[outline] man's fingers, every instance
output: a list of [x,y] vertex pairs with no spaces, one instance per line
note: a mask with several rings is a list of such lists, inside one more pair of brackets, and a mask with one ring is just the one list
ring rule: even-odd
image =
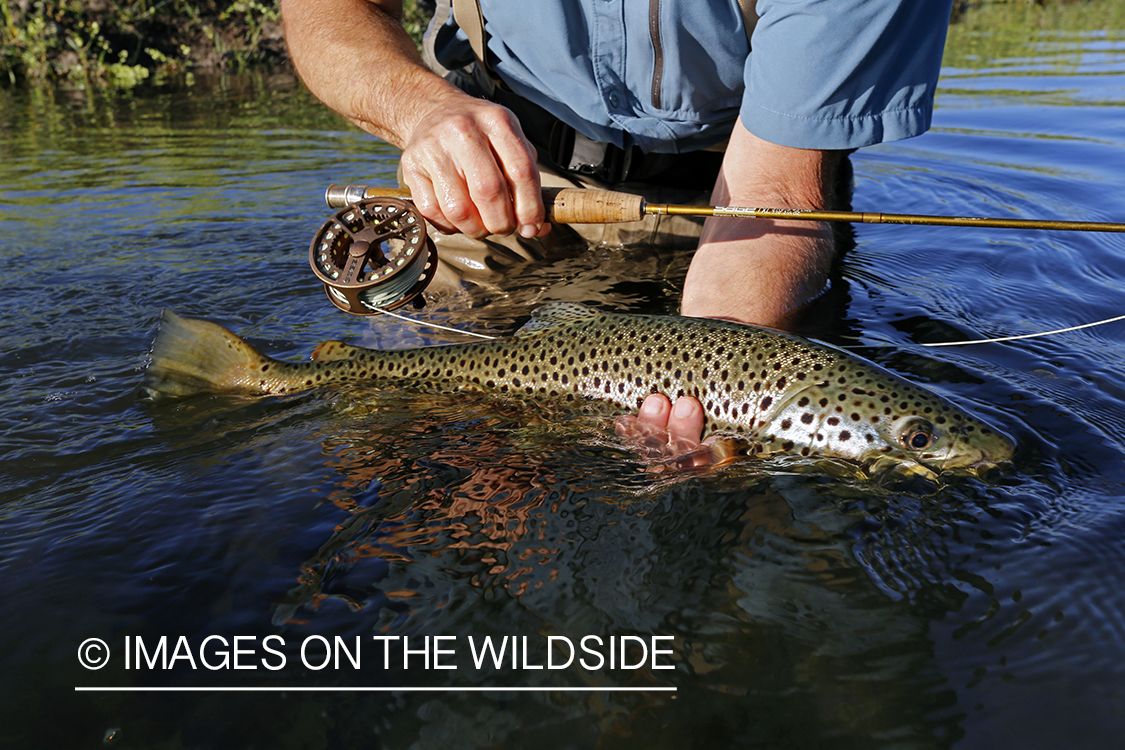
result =
[[702,405],[696,398],[685,397],[677,400],[671,411],[666,428],[673,440],[683,440],[699,445],[705,421]]
[[703,408],[697,399],[690,397],[681,398],[673,405],[664,394],[650,394],[644,401],[637,415],[620,416],[615,425],[617,434],[628,439],[638,446],[645,456],[675,463],[685,467],[707,466],[712,463],[711,442],[700,443],[705,420]]
[[505,176],[510,190],[515,231],[528,238],[544,235],[545,211],[542,200],[542,192],[535,148],[527,140],[515,117],[509,113],[509,127],[498,134],[493,141],[496,157]]
[[403,182],[410,191],[411,199],[417,209],[427,221],[440,231],[446,233],[456,232],[456,227],[447,219],[442,211],[432,183],[424,174],[420,174],[408,169],[404,165],[403,174]]
[[544,236],[547,231],[535,150],[526,139],[514,115],[499,105],[474,100],[466,109],[435,111],[419,128],[419,136],[404,149],[402,161],[404,180],[413,191],[416,185],[423,186],[423,194],[415,201],[423,215],[443,232],[455,231],[477,238],[490,234],[506,235],[518,230],[525,237]]

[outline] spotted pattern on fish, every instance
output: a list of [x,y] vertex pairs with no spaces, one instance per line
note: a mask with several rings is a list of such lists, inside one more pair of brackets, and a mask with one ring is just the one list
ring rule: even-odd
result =
[[[674,399],[686,395],[698,398],[706,412],[705,434],[733,435],[747,441],[747,452],[758,455],[787,454],[869,460],[885,455],[939,469],[1007,460],[1015,450],[1011,440],[941,397],[850,353],[785,333],[711,319],[609,314],[571,303],[557,303],[538,310],[530,323],[511,337],[497,341],[386,351],[364,349],[332,341],[318,347],[309,363],[284,363],[261,356],[242,340],[213,324],[166,316],[146,379],[151,390],[175,396],[200,390],[226,390],[280,395],[334,383],[387,380],[402,385],[430,384],[445,390],[477,390],[572,401],[598,399],[634,411],[648,394],[660,392]],[[222,332],[223,344],[208,343],[211,352],[188,352],[199,332],[178,333],[181,328],[204,325]],[[201,362],[229,359],[198,373]]]

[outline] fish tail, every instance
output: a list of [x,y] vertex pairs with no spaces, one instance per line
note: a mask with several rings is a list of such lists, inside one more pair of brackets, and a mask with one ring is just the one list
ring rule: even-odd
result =
[[151,352],[151,362],[145,372],[144,385],[151,397],[180,397],[213,392],[270,393],[266,377],[267,370],[283,368],[285,364],[263,355],[242,339],[219,325],[201,320],[184,318],[167,309],[162,314],[160,327]]

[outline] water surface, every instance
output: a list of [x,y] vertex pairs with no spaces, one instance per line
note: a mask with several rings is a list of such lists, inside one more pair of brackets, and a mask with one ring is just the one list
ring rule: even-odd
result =
[[[5,603],[1,745],[28,747],[124,747],[853,747],[1106,747],[1125,730],[1125,444],[1122,324],[1009,343],[927,350],[920,343],[1048,331],[1121,314],[1125,245],[1122,235],[857,225],[855,246],[842,262],[837,312],[812,324],[818,336],[847,345],[1001,423],[1022,445],[1014,467],[993,481],[884,487],[744,465],[670,478],[653,474],[594,416],[535,417],[519,406],[357,389],[251,402],[218,398],[155,408],[136,391],[162,307],[223,323],[273,356],[299,358],[327,337],[386,347],[446,342],[455,336],[337,313],[307,268],[307,244],[328,214],[319,197],[329,182],[392,183],[397,152],[327,114],[290,77],[248,77],[104,96],[0,90],[0,372],[0,585]],[[932,133],[861,151],[854,156],[856,210],[1125,221],[1125,25],[1076,14],[1003,33],[966,22],[952,31]],[[645,250],[597,251],[512,272],[499,287],[434,299],[421,316],[495,334],[512,330],[540,303],[562,298],[635,313],[675,310],[686,256]],[[671,670],[475,667],[467,638],[526,636],[538,665],[548,636],[672,636]],[[287,666],[258,646],[245,669],[125,669],[124,639],[185,639],[196,650],[207,636],[276,637]],[[75,685],[124,687],[499,688],[492,692],[74,693]],[[421,655],[385,668],[372,636],[453,637],[455,670],[425,669]],[[310,636],[363,642],[362,666],[302,667],[299,645]],[[676,693],[504,692],[511,687],[676,687]],[[104,670],[83,670],[75,651],[89,637],[102,638],[114,654]]]

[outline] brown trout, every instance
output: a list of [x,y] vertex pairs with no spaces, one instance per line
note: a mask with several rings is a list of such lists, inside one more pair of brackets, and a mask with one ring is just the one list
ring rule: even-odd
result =
[[317,347],[310,362],[290,363],[268,358],[219,325],[165,312],[144,381],[153,397],[222,392],[263,395],[292,393],[345,382],[382,380],[415,387],[426,384],[448,391],[468,390],[577,401],[593,399],[611,402],[628,411],[635,410],[647,395],[658,391],[673,398],[688,395],[699,398],[707,415],[704,435],[719,434],[745,443],[747,454],[829,457],[930,475],[946,469],[974,470],[1011,459],[1016,447],[1011,439],[939,396],[848,352],[781,332],[712,319],[608,314],[574,303],[555,303],[539,309],[528,324],[507,339],[382,352],[331,341]]

